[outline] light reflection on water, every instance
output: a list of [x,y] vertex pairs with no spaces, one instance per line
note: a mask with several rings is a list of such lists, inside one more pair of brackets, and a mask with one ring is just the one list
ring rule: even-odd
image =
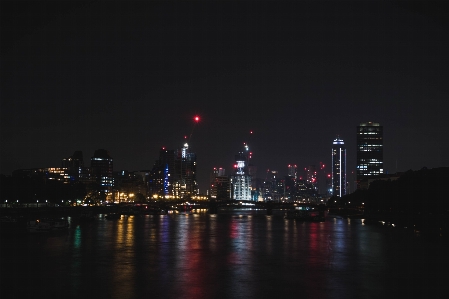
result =
[[[447,245],[439,241],[427,242],[402,230],[365,225],[358,220],[330,218],[325,222],[298,222],[278,216],[268,216],[258,212],[247,212],[243,214],[229,212],[225,214],[177,214],[134,217],[123,217],[119,220],[109,221],[100,215],[94,222],[72,226],[68,232],[62,234],[1,236],[1,268],[2,296],[12,290],[19,297],[37,296],[74,298],[98,296],[108,298],[265,298],[295,296],[306,298],[389,298],[402,297],[406,294],[414,298],[441,294],[447,291],[446,277],[435,273],[446,273],[449,264],[445,256]],[[28,288],[21,287],[25,281]]]

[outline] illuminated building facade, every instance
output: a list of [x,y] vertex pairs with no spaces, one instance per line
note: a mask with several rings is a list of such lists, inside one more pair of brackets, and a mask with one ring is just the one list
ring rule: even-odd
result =
[[83,155],[82,151],[75,151],[73,155],[69,157],[62,160],[62,167],[67,169],[67,173],[74,179],[77,180],[81,178],[83,174],[83,170],[84,164],[83,159]]
[[91,165],[92,177],[99,187],[100,192],[105,195],[107,201],[113,200],[112,191],[114,185],[113,170],[113,160],[108,151],[103,149],[99,149],[94,152],[94,156],[91,159]]
[[237,200],[252,200],[251,191],[251,176],[248,169],[249,156],[247,152],[248,148],[246,146],[246,152],[240,152],[235,156],[234,173],[231,178],[232,190],[232,199]]
[[196,154],[190,151],[187,143],[185,143],[182,149],[177,151],[177,156],[175,162],[175,177],[174,181],[173,196],[181,198],[187,196],[194,195],[198,195],[198,186],[196,176]]
[[344,141],[337,137],[333,142],[332,151],[332,195],[334,196],[341,197],[346,194],[346,151]]
[[46,179],[50,180],[54,180],[61,181],[66,184],[70,182],[70,176],[68,173],[68,169],[63,167],[64,168],[47,168],[43,169],[43,173],[45,174]]
[[366,188],[368,187],[362,183],[382,174],[383,174],[383,128],[379,123],[371,122],[367,122],[365,123],[361,123],[357,128],[357,188]]

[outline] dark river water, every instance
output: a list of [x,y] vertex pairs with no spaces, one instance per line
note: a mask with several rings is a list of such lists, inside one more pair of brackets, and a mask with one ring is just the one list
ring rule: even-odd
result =
[[106,220],[103,214],[90,223],[72,224],[67,232],[39,234],[1,234],[0,298],[229,298],[448,298],[449,275],[448,246],[438,238],[427,238],[402,229],[362,224],[361,220],[327,218],[325,222],[298,222],[284,219],[281,215],[266,216],[264,211],[236,211],[211,215],[207,213],[132,216],[118,220]]

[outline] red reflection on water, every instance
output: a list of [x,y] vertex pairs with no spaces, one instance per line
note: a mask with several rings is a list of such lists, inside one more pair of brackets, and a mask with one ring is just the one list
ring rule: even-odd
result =
[[229,234],[230,238],[234,239],[238,237],[238,226],[237,222],[233,221],[230,222],[230,227]]
[[309,248],[311,252],[313,251],[315,252],[319,250],[318,237],[318,223],[313,222],[311,223],[310,224],[309,243]]
[[308,231],[309,238],[308,255],[306,261],[307,272],[308,274],[306,278],[307,283],[307,287],[304,294],[306,298],[319,298],[323,296],[322,291],[324,288],[323,282],[321,281],[323,266],[327,264],[327,256],[324,250],[326,247],[326,241],[323,237],[323,227],[322,223],[312,222],[308,223],[309,233]]
[[175,275],[179,275],[180,279],[179,283],[176,287],[180,290],[182,298],[214,298],[213,294],[210,294],[211,290],[207,282],[211,279],[210,274],[211,273],[210,264],[204,260],[205,250],[209,250],[204,241],[203,231],[199,226],[195,226],[193,230],[185,230],[184,233],[186,233],[184,246],[180,247],[179,258],[179,264],[176,268],[180,272]]

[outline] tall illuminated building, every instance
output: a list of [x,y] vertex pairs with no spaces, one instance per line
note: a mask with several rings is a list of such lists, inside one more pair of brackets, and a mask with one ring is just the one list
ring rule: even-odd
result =
[[91,168],[93,180],[96,182],[100,189],[100,192],[105,195],[108,201],[112,199],[112,190],[114,185],[113,172],[113,160],[108,151],[103,149],[99,149],[94,152],[94,156],[91,159]]
[[337,137],[333,142],[332,149],[332,195],[339,197],[346,195],[346,149],[344,143],[344,141]]
[[360,123],[357,127],[357,188],[367,188],[367,184],[363,184],[369,179],[383,174],[384,169],[383,164],[383,128],[379,123],[371,122],[364,123]]
[[245,151],[239,153],[235,156],[234,173],[231,177],[232,193],[232,199],[237,200],[251,200],[251,177],[248,166],[249,162],[250,154],[246,145],[245,147]]
[[187,196],[194,195],[198,195],[198,186],[196,178],[196,154],[190,151],[189,147],[187,143],[185,143],[182,149],[178,150],[175,159],[175,170],[174,187],[173,192],[175,196],[181,198]]

